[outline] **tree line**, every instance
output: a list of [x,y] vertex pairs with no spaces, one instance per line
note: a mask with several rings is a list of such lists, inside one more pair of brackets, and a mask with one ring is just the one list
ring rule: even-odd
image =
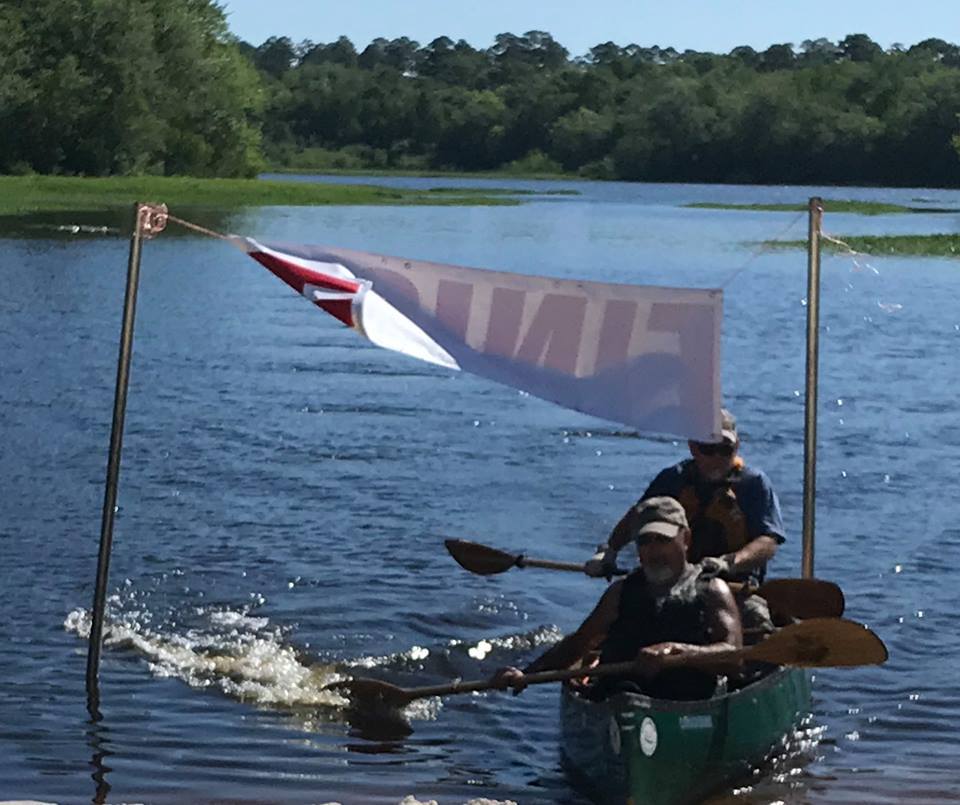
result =
[[442,36],[423,47],[409,39],[375,40],[359,52],[346,37],[322,45],[275,36],[257,47],[243,46],[268,88],[264,132],[268,150],[280,161],[339,152],[373,167],[419,167],[485,170],[511,166],[535,170],[566,170],[590,177],[654,181],[838,183],[957,185],[960,181],[960,161],[955,144],[960,108],[960,47],[938,39],[885,50],[863,34],[852,34],[836,44],[826,39],[775,45],[761,52],[740,46],[726,55],[606,42],[575,59],[546,32],[531,31],[522,36],[502,34],[484,51]]
[[406,38],[376,39],[359,50],[346,36],[324,44],[273,36],[256,47],[230,35],[222,8],[207,0],[0,0],[0,172],[103,174],[146,173],[206,175],[253,175],[267,164],[297,168],[337,168],[562,171],[594,178],[658,181],[833,183],[959,186],[960,47],[940,39],[884,49],[864,34],[852,34],[837,43],[824,39],[774,45],[762,51],[740,46],[726,54],[604,43],[575,58],[547,32],[503,33],[485,50],[442,36],[425,45]]

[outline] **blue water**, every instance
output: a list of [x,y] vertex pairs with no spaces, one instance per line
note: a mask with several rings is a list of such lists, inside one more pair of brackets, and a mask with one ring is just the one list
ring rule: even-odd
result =
[[[501,664],[523,662],[580,621],[602,591],[602,581],[531,569],[481,579],[458,568],[442,548],[443,537],[462,537],[544,558],[583,562],[659,467],[683,457],[684,445],[576,414],[471,376],[458,375],[376,349],[326,317],[238,251],[216,240],[167,233],[145,245],[110,583],[109,629],[101,673],[103,720],[90,723],[84,691],[85,635],[94,579],[127,250],[124,239],[38,231],[33,239],[0,239],[0,586],[3,693],[0,697],[0,796],[63,802],[398,802],[407,795],[456,804],[480,797],[524,803],[583,802],[559,767],[556,689],[544,685],[515,698],[498,693],[426,702],[404,723],[352,723],[321,686],[343,668],[409,686],[485,676]],[[876,629],[891,650],[885,667],[816,672],[813,723],[820,743],[728,792],[736,802],[939,802],[960,799],[954,735],[959,709],[956,563],[960,552],[957,425],[960,263],[938,259],[830,256],[824,262],[816,572],[843,585],[850,616]],[[959,208],[956,191],[496,182],[488,186],[580,190],[582,195],[533,197],[520,207],[276,208],[236,214],[229,228],[266,239],[311,242],[496,269],[621,282],[724,287],[723,390],[741,425],[745,456],[768,471],[779,492],[790,536],[771,569],[774,575],[799,575],[806,254],[761,249],[759,240],[805,238],[803,214],[684,209],[688,201],[804,201],[811,194]],[[828,212],[823,227],[832,234],[957,231],[958,215],[850,216]],[[400,185],[484,185],[482,180],[376,179]]]

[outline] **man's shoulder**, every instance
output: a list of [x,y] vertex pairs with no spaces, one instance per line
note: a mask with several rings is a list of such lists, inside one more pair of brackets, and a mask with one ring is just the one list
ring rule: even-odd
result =
[[686,459],[664,468],[653,479],[643,497],[646,498],[663,495],[676,496],[679,492],[687,478],[692,464],[692,459]]
[[771,482],[767,474],[761,468],[744,463],[739,473],[738,483],[745,486],[768,487],[772,486]]

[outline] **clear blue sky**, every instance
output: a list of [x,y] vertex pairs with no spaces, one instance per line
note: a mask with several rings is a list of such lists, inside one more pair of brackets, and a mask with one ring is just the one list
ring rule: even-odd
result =
[[835,0],[831,2],[802,2],[798,0],[552,0],[482,0],[476,3],[455,0],[219,0],[227,10],[232,32],[256,46],[271,36],[288,36],[294,41],[330,42],[346,34],[360,50],[378,35],[389,39],[406,35],[424,45],[440,35],[464,39],[477,48],[489,47],[499,32],[547,31],[575,56],[585,54],[591,47],[604,41],[726,53],[737,45],[749,45],[760,51],[773,44],[825,37],[837,42],[849,33],[865,33],[885,48],[894,43],[909,45],[934,36],[960,45],[960,0]]

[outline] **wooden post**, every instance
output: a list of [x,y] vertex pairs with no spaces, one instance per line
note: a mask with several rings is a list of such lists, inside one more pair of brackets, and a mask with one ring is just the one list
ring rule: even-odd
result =
[[118,361],[112,426],[106,477],[99,550],[87,660],[86,683],[88,710],[93,720],[99,720],[99,668],[114,518],[116,507],[124,422],[133,340],[142,240],[162,230],[166,222],[166,208],[137,202],[134,206],[134,224],[131,239]]
[[807,303],[806,364],[804,451],[802,573],[803,578],[812,578],[814,573],[816,466],[818,392],[820,272],[820,242],[823,205],[821,198],[814,197],[809,200]]

